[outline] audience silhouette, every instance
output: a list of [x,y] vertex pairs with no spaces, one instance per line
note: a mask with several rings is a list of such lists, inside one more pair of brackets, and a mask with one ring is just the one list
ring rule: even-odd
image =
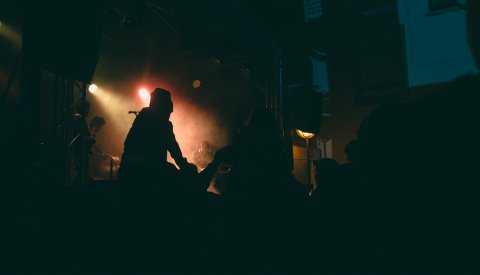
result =
[[251,111],[243,126],[239,130],[238,134],[233,138],[232,143],[216,152],[214,159],[199,175],[200,181],[203,186],[207,186],[216,173],[222,176],[221,214],[224,230],[227,256],[221,260],[226,273],[231,272],[231,267],[235,266],[240,274],[251,273],[269,273],[279,271],[287,266],[294,258],[293,240],[290,235],[296,231],[292,228],[294,207],[291,197],[292,184],[291,173],[280,132],[272,113],[268,109],[258,108]]

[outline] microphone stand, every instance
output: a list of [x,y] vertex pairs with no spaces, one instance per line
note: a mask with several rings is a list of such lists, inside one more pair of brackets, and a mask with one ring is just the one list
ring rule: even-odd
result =
[[128,111],[128,114],[135,114],[133,115],[138,116],[139,112],[140,111]]

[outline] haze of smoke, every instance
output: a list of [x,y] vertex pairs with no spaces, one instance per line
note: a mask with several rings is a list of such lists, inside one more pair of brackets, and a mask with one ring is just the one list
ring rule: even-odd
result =
[[[92,105],[89,118],[98,115],[105,118],[106,123],[102,130],[97,134],[97,147],[104,153],[115,156],[121,156],[123,149],[123,143],[128,133],[135,118],[134,114],[128,114],[129,110],[140,111],[144,104],[136,92],[131,92],[129,98],[125,97],[122,93],[106,88],[99,88],[96,94],[88,98]],[[208,111],[184,100],[172,92],[172,99],[174,103],[174,111],[169,119],[173,122],[175,136],[184,155],[190,161],[192,161],[192,152],[199,147],[202,141],[208,141],[218,149],[226,145],[229,139],[229,132],[228,125],[219,118],[212,114]],[[175,162],[169,156],[168,160],[173,163]]]

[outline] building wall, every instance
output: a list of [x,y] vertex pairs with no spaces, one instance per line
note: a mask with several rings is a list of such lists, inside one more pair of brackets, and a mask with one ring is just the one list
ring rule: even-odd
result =
[[448,81],[462,75],[476,70],[475,65],[468,46],[465,22],[465,11],[458,8],[452,8],[444,11],[430,12],[429,7],[428,0],[398,0],[398,6],[399,18],[400,24],[405,24],[405,41],[407,57],[408,71],[408,79],[410,87]]
[[[429,0],[397,0],[399,24],[403,24],[404,33],[405,53],[407,68],[408,93],[411,99],[436,91],[443,83],[469,72],[475,72],[475,65],[468,46],[465,23],[465,11],[456,7],[443,11],[429,12]],[[355,77],[362,73],[355,66],[355,53],[358,54],[358,41],[363,36],[355,34],[357,29],[365,29],[371,32],[375,31],[366,23],[371,22],[383,22],[384,18],[380,14],[371,16],[372,21],[367,18],[358,25],[355,20],[349,21],[345,18],[335,24],[329,24],[337,27],[333,29],[320,25],[319,30],[314,34],[319,36],[318,47],[326,45],[323,50],[327,53],[328,67],[328,90],[324,104],[324,113],[330,115],[323,118],[322,126],[318,136],[324,140],[332,140],[333,156],[340,164],[346,162],[344,151],[345,146],[352,140],[356,138],[356,132],[362,121],[378,104],[355,102],[355,95],[359,89]],[[305,165],[301,160],[304,156],[304,147],[294,147],[294,154],[297,158],[295,171],[299,178],[304,178]],[[336,34],[328,36],[329,30]],[[378,74],[378,80],[382,80],[382,75]],[[348,26],[342,29],[340,23]],[[396,22],[389,22],[394,26]],[[386,98],[380,103],[390,99]],[[314,80],[319,78],[314,75]],[[376,80],[373,74],[372,79]]]

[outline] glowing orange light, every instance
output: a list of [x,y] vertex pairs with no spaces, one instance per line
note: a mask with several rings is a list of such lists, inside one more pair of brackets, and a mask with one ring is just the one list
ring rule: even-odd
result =
[[296,133],[301,137],[305,139],[309,139],[314,137],[315,135],[315,134],[302,131],[298,129],[296,129]]
[[195,89],[200,87],[201,85],[201,81],[197,79],[198,80],[194,80],[192,84],[193,88],[195,88]]

